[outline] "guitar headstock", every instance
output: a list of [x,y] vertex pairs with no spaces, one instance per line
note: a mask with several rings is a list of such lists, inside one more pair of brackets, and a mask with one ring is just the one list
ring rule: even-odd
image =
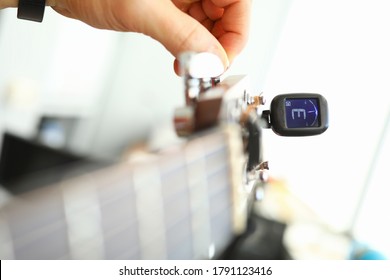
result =
[[[236,141],[235,147],[230,146],[230,151],[236,150],[236,157],[229,163],[233,174],[240,174],[241,179],[232,184],[235,204],[234,208],[235,214],[235,223],[238,232],[245,227],[246,216],[243,205],[250,211],[252,201],[262,199],[264,195],[264,189],[269,177],[269,163],[263,159],[262,140],[262,129],[272,128],[275,133],[281,136],[306,136],[322,134],[328,127],[328,108],[326,99],[319,94],[299,93],[282,94],[275,97],[271,103],[271,109],[263,109],[266,101],[262,93],[256,95],[250,87],[249,76],[232,76],[221,81],[220,77],[223,72],[222,62],[215,55],[208,53],[186,53],[181,56],[180,62],[184,84],[184,91],[186,103],[183,107],[175,109],[174,122],[177,135],[187,137],[214,127],[224,127],[225,129],[236,130],[241,141]],[[244,161],[240,163],[237,159],[240,152]]]

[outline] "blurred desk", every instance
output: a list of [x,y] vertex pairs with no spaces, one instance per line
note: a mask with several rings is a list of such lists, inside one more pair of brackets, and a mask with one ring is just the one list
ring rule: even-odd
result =
[[38,188],[52,184],[69,177],[73,177],[108,165],[109,163],[98,161],[70,153],[65,150],[50,148],[35,141],[26,139],[8,133],[4,133],[0,162],[0,182],[5,190],[14,195],[24,193],[32,190]]

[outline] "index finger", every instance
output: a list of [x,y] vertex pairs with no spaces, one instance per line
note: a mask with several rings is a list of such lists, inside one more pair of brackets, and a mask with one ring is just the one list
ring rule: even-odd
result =
[[230,62],[241,52],[245,45],[248,39],[249,32],[250,14],[251,0],[211,0],[213,4],[221,8],[224,8],[224,13],[222,18],[216,23],[214,28],[212,32],[217,38],[226,51],[229,58]]

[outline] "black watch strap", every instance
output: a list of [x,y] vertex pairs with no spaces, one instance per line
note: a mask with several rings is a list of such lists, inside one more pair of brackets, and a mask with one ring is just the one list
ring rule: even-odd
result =
[[19,0],[17,16],[17,18],[22,19],[34,21],[38,22],[42,22],[45,8],[46,0]]

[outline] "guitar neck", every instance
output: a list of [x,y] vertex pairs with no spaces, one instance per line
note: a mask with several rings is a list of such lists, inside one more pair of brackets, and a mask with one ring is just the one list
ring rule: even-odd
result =
[[243,149],[239,126],[227,126],[213,129],[189,140],[180,146],[162,151],[145,161],[134,163],[125,162],[51,185],[18,197],[5,206],[0,213],[0,259],[202,259],[215,258],[245,226],[244,207],[240,203],[240,189],[236,184],[242,184]]
[[235,237],[246,229],[249,194],[245,184],[248,159],[244,148],[243,127],[240,123],[240,111],[247,110],[246,103],[242,103],[247,84],[244,76],[233,76],[204,93],[193,110],[183,110],[194,114],[196,122],[192,123],[191,114],[185,119],[180,113],[177,124],[181,133],[195,129],[183,144],[163,150],[142,161],[136,162],[124,162],[51,185],[15,198],[0,210],[0,259],[206,259],[215,258],[222,253]]

